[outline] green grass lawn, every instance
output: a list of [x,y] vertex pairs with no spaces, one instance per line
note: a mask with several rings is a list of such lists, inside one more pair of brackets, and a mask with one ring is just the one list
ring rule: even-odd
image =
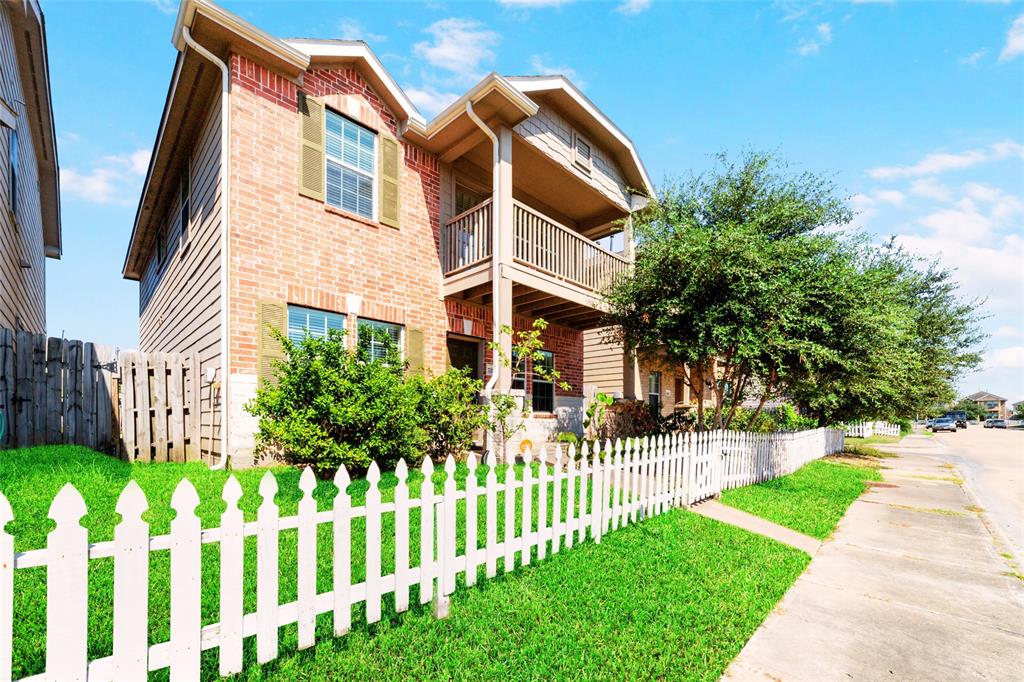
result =
[[904,435],[896,436],[874,435],[866,438],[854,437],[846,437],[844,442],[851,445],[895,444],[899,442],[903,439]]
[[[361,607],[355,607],[353,632],[339,640],[332,637],[330,613],[318,618],[318,647],[297,653],[295,625],[281,629],[281,659],[262,667],[255,665],[254,639],[247,639],[245,678],[314,679],[338,678],[563,677],[716,679],[809,561],[801,552],[678,509],[640,525],[606,535],[602,545],[580,545],[536,565],[455,593],[451,618],[437,622],[426,608],[395,615],[391,596],[385,599],[383,622],[366,626]],[[118,494],[129,479],[137,480],[151,503],[147,517],[153,534],[167,533],[172,515],[168,501],[181,478],[192,480],[202,501],[197,511],[206,527],[215,527],[224,506],[219,494],[228,474],[209,470],[201,464],[130,464],[78,447],[48,447],[0,452],[0,490],[10,499],[17,520],[8,526],[19,551],[43,547],[52,524],[46,517],[51,499],[65,482],[74,482],[90,509],[83,521],[93,542],[111,539],[119,518],[114,509]],[[42,673],[45,654],[45,569],[18,569],[15,579],[14,676]],[[113,559],[90,561],[90,659],[107,655],[111,652]],[[151,553],[150,643],[166,641],[169,633],[168,552]],[[218,621],[218,554],[216,544],[203,545],[203,624]],[[296,598],[296,531],[281,532],[281,604]],[[297,470],[281,467],[273,470],[279,481],[277,500],[283,515],[295,514],[299,497]],[[318,536],[318,591],[331,590],[331,528],[322,524]],[[256,490],[264,470],[235,472],[245,492],[240,504],[247,520],[253,520],[260,500]],[[255,610],[255,538],[246,539],[245,611]],[[361,518],[353,521],[353,581],[361,580],[365,541]],[[383,570],[389,573],[393,564],[393,515],[384,515]],[[314,493],[323,510],[337,492],[332,484],[323,481]],[[203,677],[217,675],[217,649],[203,653]],[[410,560],[418,564],[418,515],[412,511]],[[361,504],[367,484],[359,480],[350,487],[354,504]],[[422,478],[413,474],[410,494],[418,496]],[[395,478],[385,475],[382,486],[394,486]],[[499,513],[499,538],[504,515]],[[166,669],[153,677],[166,678]]]
[[825,460],[820,460],[809,463],[791,475],[758,484],[730,490],[723,492],[721,502],[819,539],[825,539],[831,534],[851,503],[864,492],[868,480],[881,480],[881,475],[873,468],[848,465]]

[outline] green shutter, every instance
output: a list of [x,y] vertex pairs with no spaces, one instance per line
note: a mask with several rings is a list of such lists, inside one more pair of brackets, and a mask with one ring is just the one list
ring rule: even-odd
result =
[[271,330],[276,329],[287,334],[287,305],[279,300],[261,299],[258,303],[258,323],[259,327],[257,335],[258,369],[258,383],[262,385],[264,381],[275,384],[274,365],[275,361],[284,361],[286,356],[280,340],[275,337]]
[[381,134],[380,139],[381,156],[380,161],[379,194],[380,198],[380,223],[394,227],[399,227],[400,215],[399,181],[400,167],[400,148],[398,140],[385,134]]
[[300,92],[298,99],[300,126],[299,194],[322,201],[325,199],[325,111],[322,103]]
[[424,359],[424,332],[419,329],[408,329],[406,336],[406,358],[410,373],[422,374],[424,371],[425,360]]

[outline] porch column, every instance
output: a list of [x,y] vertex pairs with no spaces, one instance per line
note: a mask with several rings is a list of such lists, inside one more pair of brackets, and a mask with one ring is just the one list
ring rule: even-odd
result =
[[[494,217],[497,221],[499,233],[499,252],[500,273],[498,311],[499,319],[494,322],[498,325],[512,326],[512,280],[506,276],[506,265],[513,262],[514,241],[512,183],[512,145],[513,137],[511,129],[503,126],[497,131],[499,142],[498,193],[498,214]],[[501,366],[497,386],[498,391],[505,392],[511,390],[512,378],[511,368]],[[502,349],[506,357],[511,357],[512,340],[510,335],[502,333],[500,341]]]
[[624,222],[623,231],[623,256],[631,262],[634,260],[635,252],[635,248],[632,215],[629,215]]
[[643,392],[646,390],[644,386],[642,377],[640,375],[640,365],[635,350],[629,349],[623,349],[623,398],[629,400],[635,400],[643,398]]

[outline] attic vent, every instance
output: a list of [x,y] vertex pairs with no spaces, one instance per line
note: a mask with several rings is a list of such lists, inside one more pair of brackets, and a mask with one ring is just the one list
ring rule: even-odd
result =
[[589,174],[592,168],[592,147],[591,142],[575,131],[573,133],[573,160],[577,167]]

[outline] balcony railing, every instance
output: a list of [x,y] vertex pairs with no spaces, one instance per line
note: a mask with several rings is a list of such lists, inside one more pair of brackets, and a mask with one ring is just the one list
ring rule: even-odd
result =
[[557,279],[566,281],[592,291],[600,290],[614,278],[629,269],[629,261],[622,257],[605,249],[574,231],[557,223],[540,213],[518,202],[514,202],[514,259],[544,272]]
[[[614,278],[629,269],[629,261],[618,254],[613,253],[516,200],[513,207],[514,225],[514,260],[558,280],[568,282],[591,291],[600,290]],[[492,255],[491,222],[492,218],[491,199],[458,215],[444,226],[442,234],[442,265],[445,275],[451,275],[488,259]]]
[[491,198],[456,216],[445,225],[442,232],[442,267],[444,274],[448,275],[469,267],[489,258],[492,252],[492,222]]

